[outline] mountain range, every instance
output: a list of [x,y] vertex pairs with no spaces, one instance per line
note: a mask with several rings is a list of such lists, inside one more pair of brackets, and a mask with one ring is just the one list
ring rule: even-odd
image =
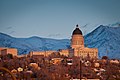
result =
[[57,39],[43,38],[35,36],[27,38],[15,38],[10,36],[3,33],[0,33],[0,47],[16,48],[18,49],[19,56],[21,54],[25,54],[30,52],[31,51],[41,51],[52,50],[65,49],[69,47],[70,43],[71,42],[67,39],[63,39],[59,40]]
[[[115,23],[117,24],[114,24],[106,26],[101,25],[96,28],[96,29],[84,36],[85,46],[91,48],[98,48],[98,55],[100,59],[103,56],[108,56],[110,58],[115,58],[120,59],[120,25],[119,23]],[[59,39],[43,38],[35,36],[34,36],[27,38],[16,38],[6,34],[2,33],[0,33],[0,47],[16,48],[18,49],[18,53],[19,55],[22,54],[26,54],[30,52],[31,51],[42,51],[51,50],[66,49],[70,47],[70,40],[68,39]]]
[[100,59],[102,56],[108,56],[110,58],[115,58],[120,59],[120,24],[118,23],[113,24],[108,26],[105,26],[101,25],[94,30],[90,33],[84,36],[85,41],[85,45],[88,47],[94,48],[94,47],[98,48],[98,55]]

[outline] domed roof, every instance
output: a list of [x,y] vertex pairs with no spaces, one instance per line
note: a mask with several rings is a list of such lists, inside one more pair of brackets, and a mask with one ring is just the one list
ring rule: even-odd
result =
[[82,31],[79,29],[78,25],[76,25],[76,29],[73,31],[72,35],[74,35],[78,34],[82,35]]

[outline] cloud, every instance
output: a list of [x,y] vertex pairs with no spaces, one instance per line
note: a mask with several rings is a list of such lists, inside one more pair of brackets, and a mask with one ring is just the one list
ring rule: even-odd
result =
[[86,25],[82,26],[84,28],[88,26],[90,24],[84,24]]
[[84,26],[80,26],[83,28],[83,34],[85,35],[87,32],[88,28],[87,28],[89,24],[85,24]]
[[5,28],[8,30],[14,28],[10,26],[10,27]]
[[49,34],[48,37],[57,37],[61,36],[61,34]]
[[115,22],[117,23],[110,24],[107,26],[114,27],[120,27],[120,22]]
[[15,27],[12,26],[8,26],[10,27],[6,27],[5,30],[10,34],[12,34],[16,32],[12,29]]
[[16,32],[15,31],[12,31],[8,34],[12,34]]

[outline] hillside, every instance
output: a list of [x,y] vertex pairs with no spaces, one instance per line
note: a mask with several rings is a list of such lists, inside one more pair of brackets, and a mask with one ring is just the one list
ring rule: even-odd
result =
[[119,26],[115,27],[112,27],[100,25],[100,26],[90,33],[85,36],[85,42],[86,46],[90,47],[94,47],[98,48],[99,52],[99,56],[100,58],[104,55],[106,55],[110,57],[111,58],[120,58],[120,27]]

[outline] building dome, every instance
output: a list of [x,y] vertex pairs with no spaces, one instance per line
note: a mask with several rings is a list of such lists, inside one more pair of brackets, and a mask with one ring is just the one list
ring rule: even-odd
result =
[[76,25],[76,29],[73,31],[72,35],[74,35],[78,34],[82,35],[82,31],[79,29],[78,25]]

